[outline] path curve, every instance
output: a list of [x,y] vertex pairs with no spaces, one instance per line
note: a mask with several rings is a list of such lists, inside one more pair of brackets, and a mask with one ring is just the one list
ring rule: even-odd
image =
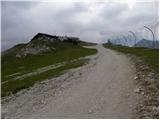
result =
[[134,118],[134,111],[138,97],[133,91],[135,87],[134,78],[135,74],[135,70],[134,66],[127,57],[114,51],[107,49],[100,45],[94,47],[98,50],[98,54],[91,57],[90,63],[88,65],[78,68],[69,71],[63,75],[57,78],[53,78],[52,80],[45,81],[38,84],[26,91],[25,90],[17,94],[18,95],[2,105],[2,116],[5,118]]

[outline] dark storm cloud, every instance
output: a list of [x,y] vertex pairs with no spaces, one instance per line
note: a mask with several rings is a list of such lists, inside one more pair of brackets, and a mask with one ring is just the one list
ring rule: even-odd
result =
[[78,36],[83,40],[92,42],[96,42],[100,43],[105,41],[109,38],[115,36],[126,33],[131,29],[136,30],[145,25],[152,24],[154,20],[158,21],[158,6],[157,1],[147,2],[115,2],[104,2],[103,3],[97,2],[70,2],[66,3],[62,2],[2,2],[2,48],[5,49],[14,45],[18,43],[28,42],[33,36],[39,32],[42,32],[55,35],[63,35]]

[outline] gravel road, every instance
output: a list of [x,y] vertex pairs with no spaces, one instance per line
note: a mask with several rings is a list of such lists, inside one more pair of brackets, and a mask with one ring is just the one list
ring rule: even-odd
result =
[[134,92],[135,86],[136,88],[134,79],[135,75],[135,68],[130,59],[123,55],[111,50],[107,49],[100,45],[94,47],[98,50],[98,54],[90,57],[90,61],[87,65],[74,69],[67,71],[62,75],[56,78],[55,78],[41,82],[26,90],[22,90],[15,95],[9,97],[2,105],[2,118],[64,118],[120,118],[134,118],[134,112],[139,96]]

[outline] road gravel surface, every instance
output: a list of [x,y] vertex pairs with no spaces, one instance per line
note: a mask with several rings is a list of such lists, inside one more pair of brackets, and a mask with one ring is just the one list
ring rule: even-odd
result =
[[80,119],[87,118],[134,118],[134,114],[138,99],[139,99],[138,95],[134,91],[135,87],[136,87],[134,79],[135,75],[135,69],[134,65],[129,58],[124,55],[114,51],[105,48],[101,45],[94,46],[98,51],[98,55],[89,56],[90,60],[88,64],[84,66],[74,69],[66,71],[64,74],[56,78],[50,79],[36,84],[32,87],[21,91],[16,94],[9,97],[6,100],[2,105],[2,118],[64,118],[82,118]]

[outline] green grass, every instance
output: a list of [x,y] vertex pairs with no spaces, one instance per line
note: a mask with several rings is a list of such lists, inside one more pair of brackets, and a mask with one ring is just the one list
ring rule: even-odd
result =
[[134,47],[117,46],[113,45],[109,45],[105,44],[104,46],[107,48],[111,49],[124,53],[129,54],[127,53],[135,55],[139,57],[147,63],[145,64],[148,64],[150,68],[155,70],[158,71],[159,67],[159,50],[155,49],[144,48]]
[[2,82],[8,80],[8,78],[4,77],[18,72],[21,72],[22,74],[33,71],[33,70],[46,66],[50,66],[48,65],[54,64],[65,61],[69,61],[77,58],[82,57],[89,55],[94,54],[97,52],[95,49],[91,49],[79,47],[72,47],[64,49],[63,49],[56,52],[50,52],[39,55],[28,55],[27,57],[23,58],[16,58],[14,54],[2,56]]
[[3,97],[11,94],[11,93],[13,94],[19,91],[19,90],[27,88],[33,85],[34,85],[35,82],[40,82],[40,81],[48,79],[52,77],[55,77],[63,73],[64,70],[66,70],[77,67],[84,65],[88,60],[84,59],[81,60],[80,60],[73,62],[68,62],[65,66],[59,67],[59,68],[47,71],[38,75],[28,77],[24,79],[12,80],[10,80],[10,81],[3,84],[2,85],[2,91],[1,96]]
[[79,45],[84,46],[94,46],[98,44],[94,43],[86,42],[81,41],[79,44]]
[[[86,63],[86,60],[82,59],[82,60],[75,61],[71,63],[70,61],[74,59],[76,59],[80,57],[84,57],[89,55],[96,54],[97,52],[97,50],[93,49],[84,48],[80,46],[72,46],[70,47],[57,50],[59,51],[54,52],[50,52],[39,55],[30,55],[26,57],[22,58],[16,58],[14,54],[7,54],[3,56],[2,57],[1,61],[2,69],[1,73],[2,77],[2,82],[7,81],[9,82],[7,82],[2,84],[1,87],[2,88],[1,95],[2,97],[12,94],[10,93],[15,93],[20,90],[26,88],[30,87],[31,86],[35,84],[33,83],[40,81],[56,76],[62,73],[63,71],[68,69],[77,67],[82,65]],[[28,77],[23,79],[13,80],[14,77],[25,74],[25,73],[29,73],[36,70],[36,69],[47,66],[62,62],[65,62],[63,61],[67,61],[67,64],[56,69],[53,69],[45,72],[38,75]],[[18,72],[21,74],[8,77],[7,76]]]

